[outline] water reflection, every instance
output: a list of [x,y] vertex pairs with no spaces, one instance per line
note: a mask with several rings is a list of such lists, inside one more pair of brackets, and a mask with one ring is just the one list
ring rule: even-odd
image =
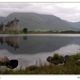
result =
[[0,37],[0,55],[9,56],[9,58],[18,59],[19,61],[19,65],[24,66],[22,65],[26,66],[27,64],[27,66],[35,64],[35,62],[39,60],[40,58],[42,61],[43,62],[47,60],[45,59],[49,56],[55,54],[53,53],[57,53],[66,54],[66,55],[72,53],[72,54],[77,52],[78,50],[80,53],[80,37],[65,37],[49,36],[9,36],[7,37]]
[[80,45],[80,37],[63,37],[49,36],[9,36],[5,37],[0,37],[0,42],[1,46],[0,44],[0,50],[3,49],[5,49],[14,54],[34,54],[41,53],[39,54],[44,53],[47,54],[44,52],[52,52],[58,49],[60,49],[60,48],[69,44],[76,44]]
[[3,37],[0,37],[0,41],[1,45],[5,42],[4,41]]
[[23,36],[23,40],[27,40],[27,36]]
[[13,38],[9,37],[7,37],[6,36],[5,41],[7,44],[7,45],[12,47],[16,50],[18,48],[19,48],[20,39],[17,37],[11,37]]
[[[11,47],[15,49],[15,50],[19,48],[20,46],[21,41],[22,39],[18,36],[14,36],[12,37],[0,37],[0,44],[2,45],[6,44]],[[24,35],[23,40],[27,40],[27,36],[25,36]]]

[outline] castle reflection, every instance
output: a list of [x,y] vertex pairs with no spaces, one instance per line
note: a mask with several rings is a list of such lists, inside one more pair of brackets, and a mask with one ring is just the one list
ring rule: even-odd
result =
[[1,45],[6,44],[9,46],[14,48],[15,50],[19,48],[20,46],[20,44],[22,40],[27,40],[27,36],[23,36],[23,38],[22,38],[18,36],[14,36],[10,37],[0,37],[0,43]]

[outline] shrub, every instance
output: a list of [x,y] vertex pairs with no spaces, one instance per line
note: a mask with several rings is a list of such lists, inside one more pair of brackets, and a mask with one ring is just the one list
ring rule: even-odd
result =
[[64,62],[64,57],[60,55],[56,54],[55,53],[53,57],[49,56],[47,59],[47,61],[56,65],[57,65]]
[[26,29],[25,27],[23,30],[23,33],[27,33],[28,31],[27,27]]

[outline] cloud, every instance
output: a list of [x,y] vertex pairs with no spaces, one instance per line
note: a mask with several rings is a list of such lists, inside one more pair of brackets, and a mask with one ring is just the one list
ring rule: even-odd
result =
[[0,16],[6,16],[14,12],[33,12],[43,14],[49,14],[57,16],[61,18],[62,19],[69,21],[75,22],[80,21],[80,3],[0,3]]

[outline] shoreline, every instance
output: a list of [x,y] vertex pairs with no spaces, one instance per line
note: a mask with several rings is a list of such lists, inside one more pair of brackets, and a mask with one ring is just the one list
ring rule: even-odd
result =
[[[52,63],[46,64],[47,63],[42,64],[42,62],[38,63],[41,65],[37,66],[35,63],[35,65],[31,65],[27,67],[26,67],[23,69],[22,67],[19,69],[16,68],[11,70],[12,69],[4,68],[4,70],[0,69],[0,74],[80,74],[80,53],[77,53],[79,54],[68,56],[68,57],[65,63],[63,64],[59,64],[61,65]],[[58,56],[60,56],[59,54]],[[60,60],[59,58],[58,60]]]
[[80,37],[80,34],[33,34],[29,33],[31,34],[0,34],[0,36],[4,37],[7,36],[52,36],[65,37]]

